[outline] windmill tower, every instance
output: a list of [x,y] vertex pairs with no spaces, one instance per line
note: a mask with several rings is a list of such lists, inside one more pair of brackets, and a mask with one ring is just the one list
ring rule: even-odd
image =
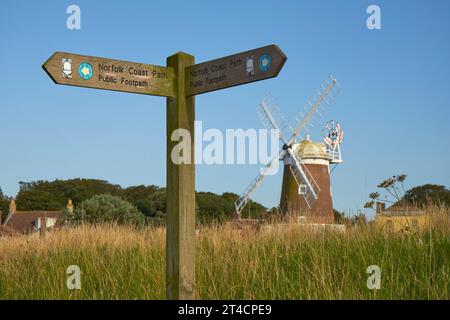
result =
[[339,124],[333,121],[328,121],[325,127],[326,134],[324,138],[324,142],[312,142],[307,134],[305,139],[292,147],[299,158],[301,165],[304,166],[304,170],[312,179],[317,184],[316,188],[321,191],[317,193],[317,198],[312,201],[308,196],[307,191],[296,178],[296,176],[292,173],[290,161],[285,161],[281,195],[280,200],[280,208],[283,214],[291,216],[300,217],[306,222],[311,223],[321,223],[330,224],[334,222],[334,218],[331,191],[330,175],[336,165],[342,162],[340,147],[343,137],[343,132]]
[[321,115],[320,107],[323,103],[330,104],[329,99],[334,99],[340,87],[335,78],[330,76],[314,94],[305,107],[306,114],[302,114],[295,129],[291,129],[271,98],[264,99],[258,107],[257,111],[263,123],[267,129],[277,129],[283,146],[278,156],[274,157],[267,166],[260,170],[260,173],[251,183],[235,203],[236,210],[234,218],[239,219],[242,211],[252,195],[261,184],[265,176],[270,173],[280,160],[284,162],[284,171],[280,205],[282,212],[308,217],[308,222],[325,223],[333,223],[333,216],[329,172],[330,163],[337,164],[341,161],[340,149],[338,141],[342,141],[342,131],[338,132],[338,139],[335,135],[336,126],[332,127],[336,123],[332,122],[327,123],[328,135],[324,138],[325,143],[315,143],[309,140],[309,135],[302,141],[299,136],[302,129],[307,130],[308,125],[312,126],[311,122],[314,115]]

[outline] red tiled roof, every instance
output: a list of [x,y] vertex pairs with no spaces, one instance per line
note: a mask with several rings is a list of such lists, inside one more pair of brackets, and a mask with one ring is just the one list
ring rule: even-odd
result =
[[425,212],[416,206],[411,203],[411,202],[404,200],[400,200],[395,203],[384,211],[385,213],[394,215],[397,214],[422,214]]
[[59,211],[15,211],[9,218],[4,225],[20,233],[29,233],[33,231],[35,221],[39,218],[59,218],[62,212]]
[[386,211],[393,211],[409,209],[420,210],[410,202],[405,200],[401,200],[396,202],[388,208],[387,207]]

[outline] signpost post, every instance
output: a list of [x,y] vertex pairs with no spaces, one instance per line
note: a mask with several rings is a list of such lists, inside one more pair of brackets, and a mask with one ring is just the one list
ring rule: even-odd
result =
[[[180,52],[167,58],[167,67],[59,52],[54,53],[44,64],[43,68],[54,82],[59,84],[167,97],[167,193],[166,278],[166,293],[168,299],[194,299],[196,290],[195,279],[195,184],[194,141],[195,95],[261,80],[276,77],[287,59],[281,50],[275,45],[267,46],[198,64],[194,64],[194,57],[185,53]],[[191,163],[174,163],[170,152],[177,143],[171,139],[176,129],[186,129],[190,134]]]
[[[185,81],[186,67],[192,65],[194,61],[194,57],[184,53],[178,53],[167,58],[167,65],[173,68],[175,76],[174,87],[175,97],[167,99],[167,167],[166,190],[167,194],[166,217],[166,291],[167,299],[195,299],[195,179],[194,144],[195,97],[187,97],[185,91]],[[190,134],[191,163],[175,164],[171,156],[171,151],[177,142],[172,140],[172,133],[178,129],[186,129]]]

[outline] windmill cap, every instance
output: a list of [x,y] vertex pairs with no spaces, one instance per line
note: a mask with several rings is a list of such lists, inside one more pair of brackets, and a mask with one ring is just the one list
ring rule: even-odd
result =
[[299,154],[302,160],[303,159],[322,159],[329,160],[329,156],[327,152],[326,151],[326,147],[324,143],[319,142],[315,142],[308,140],[303,140],[298,144],[296,146],[295,152]]

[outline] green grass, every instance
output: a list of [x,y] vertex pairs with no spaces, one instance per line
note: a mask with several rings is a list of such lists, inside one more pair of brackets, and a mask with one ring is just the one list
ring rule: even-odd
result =
[[[351,228],[345,234],[313,232],[293,226],[269,231],[238,231],[228,227],[202,228],[197,236],[197,296],[201,299],[450,299],[450,235],[448,230],[430,230],[420,235],[387,235],[369,228]],[[114,226],[85,226],[48,233],[44,240],[35,235],[0,240],[0,299],[165,299],[165,234],[163,229],[148,229],[137,231],[130,228]],[[81,268],[82,290],[68,290],[66,286],[66,267],[76,264]],[[380,290],[369,290],[366,285],[368,275],[365,271],[369,265],[378,265],[382,270]]]

